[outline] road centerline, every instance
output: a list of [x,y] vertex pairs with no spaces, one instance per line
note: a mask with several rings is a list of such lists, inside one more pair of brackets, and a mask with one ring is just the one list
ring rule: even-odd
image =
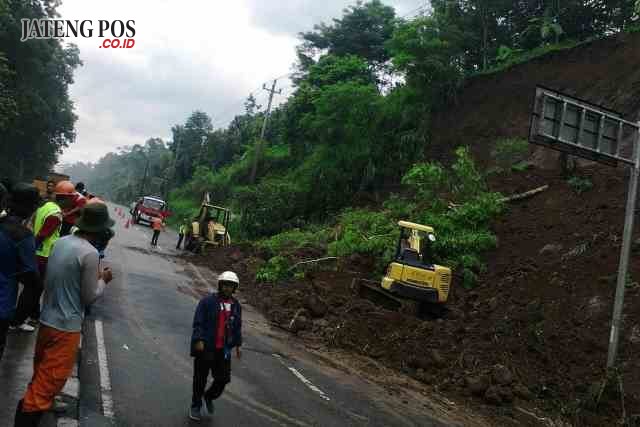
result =
[[332,400],[320,389],[295,368],[287,365],[279,354],[273,353],[272,356],[281,362],[280,363],[293,373],[301,382],[311,390],[318,394],[322,399],[326,401]]

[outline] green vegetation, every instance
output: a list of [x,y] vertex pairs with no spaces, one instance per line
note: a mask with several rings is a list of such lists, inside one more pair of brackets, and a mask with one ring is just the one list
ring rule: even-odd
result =
[[[433,113],[449,108],[468,77],[497,71],[554,51],[569,48],[593,39],[631,30],[638,15],[637,5],[627,0],[514,2],[505,0],[432,0],[430,13],[406,18],[397,17],[393,8],[373,0],[345,8],[343,16],[300,34],[293,94],[271,113],[264,140],[258,141],[266,113],[253,97],[246,99],[245,108],[225,129],[214,129],[209,115],[198,110],[172,129],[172,141],[151,140],[106,156],[94,165],[75,165],[89,176],[89,188],[112,200],[128,204],[142,192],[168,196],[174,220],[195,214],[204,191],[211,193],[214,203],[232,208],[231,230],[234,242],[245,238],[255,242],[270,258],[258,275],[264,282],[291,275],[287,265],[298,251],[324,252],[342,257],[360,254],[377,258],[380,267],[387,263],[394,248],[396,221],[400,218],[434,226],[439,237],[435,250],[436,261],[457,268],[469,285],[483,268],[482,255],[497,244],[488,224],[503,210],[498,195],[488,192],[484,177],[465,148],[456,149],[452,164],[439,164],[424,158]],[[498,141],[492,156],[503,171],[525,169],[526,142],[511,139]],[[14,105],[0,89],[0,126],[13,116]],[[0,79],[13,78],[12,69],[2,58],[7,49],[0,44]],[[401,184],[403,188],[399,195],[387,195]],[[576,182],[576,188],[585,191],[584,183]],[[257,164],[257,175],[252,177],[253,164]]]
[[81,64],[78,47],[72,44],[64,45],[60,39],[37,39],[21,42],[21,19],[56,19],[59,1],[28,1],[0,0],[0,175],[15,179],[29,180],[33,177],[47,172],[56,162],[61,151],[76,139],[74,125],[77,118],[73,111],[73,104],[69,96],[69,85],[73,83],[73,71]]
[[581,194],[588,191],[592,189],[593,185],[592,181],[588,177],[571,176],[567,181],[567,182],[577,194]]
[[[417,164],[405,176],[403,180],[414,196],[405,198],[394,196],[385,203],[382,210],[356,209],[346,209],[337,219],[333,232],[314,229],[288,231],[259,242],[258,247],[267,250],[270,256],[274,256],[260,271],[260,277],[264,282],[274,278],[281,279],[287,277],[287,259],[274,254],[290,255],[304,246],[319,248],[325,246],[328,255],[345,258],[358,254],[376,258],[378,271],[374,273],[379,275],[393,257],[398,236],[397,222],[400,218],[434,226],[438,239],[434,246],[435,261],[460,270],[465,286],[472,286],[478,274],[485,268],[481,260],[482,254],[496,245],[496,238],[489,229],[490,221],[502,212],[501,195],[488,192],[481,175],[476,169],[467,149],[459,147],[456,151],[456,161],[448,168],[432,163]],[[455,199],[455,207],[450,207],[442,200],[447,194]],[[335,233],[336,239],[331,241],[327,238]]]

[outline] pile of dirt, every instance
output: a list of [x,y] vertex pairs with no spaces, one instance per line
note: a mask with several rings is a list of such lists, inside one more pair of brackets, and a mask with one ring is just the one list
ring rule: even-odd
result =
[[[603,378],[624,208],[625,178],[588,169],[582,173],[593,182],[593,190],[578,195],[558,173],[535,169],[508,179],[508,185],[514,188],[531,183],[544,183],[550,186],[548,190],[528,200],[512,203],[508,214],[494,226],[499,239],[499,247],[488,256],[488,268],[477,287],[468,291],[456,285],[452,293],[447,316],[435,321],[426,321],[401,313],[389,311],[353,294],[350,285],[354,277],[366,277],[369,270],[361,259],[343,263],[353,270],[355,265],[361,265],[360,271],[319,271],[306,273],[304,280],[270,284],[255,283],[255,272],[264,262],[251,247],[216,249],[205,258],[190,258],[217,271],[232,268],[242,279],[242,296],[266,315],[278,327],[291,331],[310,344],[350,350],[405,373],[455,401],[471,404],[477,411],[496,418],[495,425],[501,425],[515,418],[514,408],[562,417],[579,425],[613,425],[620,417],[617,398],[604,399],[598,412],[588,408],[594,385]],[[632,357],[640,348],[640,320],[632,316],[640,306],[640,285],[630,284],[627,295],[626,316],[620,356],[626,395],[625,403],[628,413],[640,413],[640,362]],[[640,272],[640,262],[632,262],[632,278]],[[640,239],[633,247],[640,254]]]
[[[451,399],[493,418],[495,425],[546,425],[559,419],[574,425],[615,426],[622,417],[619,393],[606,389],[596,409],[592,403],[604,376],[613,299],[622,236],[627,177],[624,169],[598,165],[580,168],[576,173],[593,187],[579,194],[548,160],[548,152],[535,149],[534,166],[527,171],[494,176],[489,185],[507,195],[548,184],[549,189],[530,198],[509,204],[508,211],[492,226],[499,239],[498,248],[486,256],[487,269],[474,289],[466,290],[454,282],[447,317],[429,322],[401,313],[388,311],[354,295],[349,286],[354,277],[369,275],[368,260],[354,259],[341,263],[350,268],[311,272],[302,280],[273,284],[255,283],[255,273],[264,261],[251,247],[235,247],[216,250],[206,258],[192,259],[220,271],[231,268],[241,275],[243,296],[279,327],[292,331],[310,343],[353,351],[408,374]],[[453,111],[436,118],[432,145],[426,150],[431,156],[447,157],[450,147],[470,143],[476,155],[488,164],[491,145],[499,137],[526,137],[535,84],[542,84],[615,109],[633,118],[640,109],[640,49],[640,33],[599,41],[524,64],[502,74],[473,79],[460,98],[460,105]],[[635,233],[627,291],[619,357],[626,415],[640,414],[640,360],[635,356],[640,350],[640,287],[633,279],[640,277],[640,233]],[[521,414],[529,414],[528,421],[523,421]]]

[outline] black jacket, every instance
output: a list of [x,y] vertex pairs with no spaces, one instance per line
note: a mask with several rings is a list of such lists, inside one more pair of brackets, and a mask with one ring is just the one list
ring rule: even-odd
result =
[[[193,331],[191,341],[191,357],[202,356],[203,352],[195,352],[195,343],[199,341],[204,342],[204,355],[215,353],[215,341],[217,330],[220,307],[220,301],[216,293],[204,298],[199,302],[194,316],[193,325]],[[234,347],[238,347],[242,345],[241,318],[241,305],[235,298],[231,297],[232,303],[231,312],[226,330],[225,339],[225,350],[228,351]]]

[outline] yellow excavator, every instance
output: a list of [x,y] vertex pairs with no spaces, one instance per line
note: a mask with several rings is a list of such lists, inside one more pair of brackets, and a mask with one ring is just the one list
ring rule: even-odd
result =
[[192,220],[191,227],[187,236],[186,248],[197,253],[204,253],[208,246],[227,246],[231,244],[231,238],[228,230],[231,214],[230,209],[211,204],[209,194],[205,193],[201,207],[197,216]]
[[351,288],[361,296],[365,297],[387,308],[407,312],[421,317],[425,316],[440,317],[445,313],[445,305],[449,295],[452,275],[450,268],[432,263],[432,245],[436,239],[434,229],[428,226],[405,221],[398,221],[400,233],[394,258],[387,268],[386,273],[380,282],[363,279],[354,279]]

